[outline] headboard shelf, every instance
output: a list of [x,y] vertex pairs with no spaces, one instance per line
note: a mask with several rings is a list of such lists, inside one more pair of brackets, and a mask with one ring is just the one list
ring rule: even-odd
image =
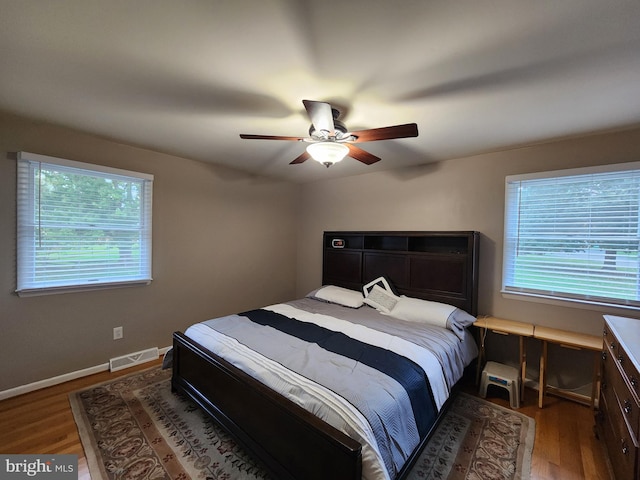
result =
[[451,304],[477,316],[479,233],[472,231],[441,231],[381,232],[330,231],[324,232],[323,275],[323,285],[331,284],[359,290],[363,285],[384,274],[402,294]]
[[408,237],[404,236],[378,235],[364,235],[364,249],[367,250],[396,251],[408,251]]
[[335,240],[344,240],[344,246],[338,248],[361,250],[397,251],[404,252],[428,252],[462,254],[469,254],[469,236],[477,232],[460,232],[324,232],[325,248],[334,248],[331,243]]

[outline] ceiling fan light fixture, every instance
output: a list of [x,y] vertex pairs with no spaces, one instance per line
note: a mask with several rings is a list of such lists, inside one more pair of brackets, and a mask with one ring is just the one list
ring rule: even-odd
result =
[[345,144],[333,142],[320,142],[310,144],[306,149],[312,158],[318,162],[326,166],[327,168],[336,163],[344,159],[345,156],[349,153],[349,149]]
[[302,100],[308,116],[312,123],[309,129],[309,137],[299,137],[272,135],[239,134],[244,139],[283,140],[311,143],[306,150],[293,160],[289,164],[300,164],[311,158],[328,167],[340,161],[347,155],[356,160],[366,165],[371,165],[382,159],[351,143],[357,143],[413,137],[418,137],[417,125],[412,123],[350,132],[338,118],[340,113],[328,103],[309,100]]

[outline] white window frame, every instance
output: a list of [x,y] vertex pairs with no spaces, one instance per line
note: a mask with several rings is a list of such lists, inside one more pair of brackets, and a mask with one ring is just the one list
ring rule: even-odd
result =
[[[18,152],[17,161],[17,284],[16,293],[20,296],[30,296],[149,284],[152,280],[152,215],[153,175],[91,164],[26,152]],[[64,172],[82,176],[103,178],[110,181],[129,182],[135,185],[140,197],[139,216],[130,221],[131,225],[114,225],[106,221],[97,228],[112,228],[117,231],[127,230],[137,234],[138,247],[131,263],[134,267],[119,270],[104,260],[98,261],[99,267],[95,278],[83,278],[79,272],[74,278],[75,270],[81,271],[83,264],[81,259],[78,267],[63,266],[65,274],[70,274],[69,278],[61,279],[61,274],[55,279],[42,274],[44,261],[39,259],[38,249],[44,248],[39,237],[44,229],[39,209],[45,206],[41,204],[39,172],[45,169]],[[79,226],[62,223],[55,226],[57,228],[94,228],[93,224]],[[67,247],[82,238],[72,236],[69,242],[65,241],[57,244]]]
[[[614,282],[614,286],[586,287],[599,274],[593,265],[579,267],[581,280],[573,280],[572,275],[576,269],[574,257],[560,251],[567,251],[568,236],[566,230],[558,229],[561,233],[553,232],[554,239],[566,237],[566,243],[557,247],[557,251],[545,250],[547,256],[557,255],[558,260],[521,260],[532,250],[524,248],[528,233],[524,228],[527,211],[522,199],[523,186],[533,187],[545,183],[598,179],[602,181],[623,176],[633,180],[635,186],[628,191],[634,192],[640,189],[640,162],[625,163],[510,176],[505,178],[505,211],[502,282],[501,293],[507,297],[550,303],[569,304],[576,306],[602,306],[640,310],[640,260],[637,249],[635,253],[631,250],[624,267],[629,266],[631,273],[626,274],[628,287],[617,286],[617,274],[608,276],[607,282]],[[575,217],[586,221],[590,228],[575,227],[577,236],[571,236],[571,241],[580,240],[591,247],[583,251],[582,256],[598,258],[602,258],[604,247],[598,252],[597,239],[604,238],[603,228],[608,242],[615,242],[620,245],[640,244],[639,220],[636,212],[624,214],[636,220],[624,234],[621,227],[606,231],[615,212],[608,206],[605,218],[599,209],[597,216],[594,208],[590,217]],[[517,274],[517,263],[522,264],[526,261],[539,274],[548,273],[542,280],[527,280],[525,275]],[[565,285],[553,278],[552,269],[568,268],[572,271],[565,274]],[[571,195],[558,199],[554,197],[554,201],[562,202],[562,206],[571,204]],[[550,203],[545,205],[550,219],[553,211]],[[628,199],[632,205],[635,200],[635,194],[629,194]],[[544,226],[540,228],[540,239],[544,234]],[[574,202],[577,207],[583,203]],[[588,260],[594,264],[596,260]]]

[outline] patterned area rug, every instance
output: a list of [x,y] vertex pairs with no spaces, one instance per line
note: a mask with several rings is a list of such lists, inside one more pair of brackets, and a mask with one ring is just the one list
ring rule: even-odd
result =
[[[250,457],[224,432],[220,429],[197,407],[187,400],[170,392],[170,372],[156,367],[70,394],[70,402],[83,444],[92,480],[187,480],[191,479],[216,480],[265,479],[269,478],[260,465]],[[499,480],[528,480],[535,432],[534,419],[463,393],[457,393],[452,405],[409,475],[410,480],[440,479]]]

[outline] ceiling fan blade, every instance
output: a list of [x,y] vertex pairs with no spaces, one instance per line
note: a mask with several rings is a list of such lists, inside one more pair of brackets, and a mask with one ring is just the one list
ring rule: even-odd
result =
[[358,138],[353,141],[357,143],[362,142],[412,137],[417,137],[418,133],[417,124],[414,123],[399,125],[351,132],[348,133]]
[[310,154],[305,150],[305,151],[290,163],[291,164],[300,164],[304,162],[308,159],[310,158]]
[[370,165],[377,162],[382,159],[358,147],[351,144],[346,144],[349,148],[349,156],[367,165]]
[[252,139],[275,140],[299,141],[303,141],[305,139],[301,137],[282,136],[264,135],[244,134],[240,134],[240,138],[245,139]]
[[332,108],[330,103],[307,100],[303,100],[303,103],[311,121],[314,127],[317,132],[326,131],[331,135],[334,131],[334,126]]

